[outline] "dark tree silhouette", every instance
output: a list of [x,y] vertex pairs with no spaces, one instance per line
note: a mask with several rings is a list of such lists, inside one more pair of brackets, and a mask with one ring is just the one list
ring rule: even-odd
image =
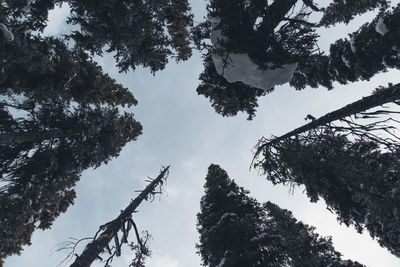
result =
[[331,239],[321,237],[314,232],[314,228],[297,221],[289,211],[281,209],[276,205],[268,202],[261,206],[255,199],[248,196],[249,192],[239,186],[229,178],[226,172],[217,165],[211,165],[208,170],[205,187],[205,194],[201,201],[201,211],[198,215],[198,230],[200,234],[200,242],[197,246],[204,266],[214,267],[219,266],[299,266],[342,266],[341,264],[348,266],[363,266],[356,262],[341,260],[340,253],[334,250]]

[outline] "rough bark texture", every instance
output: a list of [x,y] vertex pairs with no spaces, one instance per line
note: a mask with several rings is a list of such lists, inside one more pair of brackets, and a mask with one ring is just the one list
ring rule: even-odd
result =
[[153,180],[139,196],[135,198],[121,214],[115,219],[108,223],[104,225],[106,228],[100,235],[87,245],[82,254],[76,258],[76,260],[69,267],[86,267],[90,266],[93,262],[106,247],[107,245],[114,237],[123,226],[124,223],[130,218],[133,213],[143,200],[146,200],[149,196],[155,189],[160,182],[165,178],[169,170],[169,166],[161,171],[157,178]]

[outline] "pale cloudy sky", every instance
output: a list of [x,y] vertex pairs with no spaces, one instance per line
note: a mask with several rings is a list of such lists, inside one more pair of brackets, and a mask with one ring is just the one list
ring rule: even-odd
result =
[[[21,256],[10,257],[6,261],[5,267],[39,266],[44,267],[54,267],[65,257],[67,253],[52,253],[56,245],[72,237],[79,238],[92,236],[100,226],[116,217],[136,195],[135,191],[145,188],[144,178],[157,176],[162,165],[172,165],[165,194],[151,203],[143,203],[135,217],[138,227],[151,233],[153,238],[150,244],[154,256],[148,260],[148,267],[200,267],[200,259],[194,247],[198,239],[196,229],[196,214],[199,210],[199,203],[208,166],[212,163],[220,164],[238,184],[250,190],[252,195],[260,201],[270,200],[293,212],[296,218],[316,227],[316,231],[322,235],[331,235],[336,249],[347,257],[373,267],[400,267],[400,260],[382,248],[366,234],[360,235],[353,229],[338,224],[334,215],[327,211],[323,202],[310,203],[303,193],[302,187],[290,194],[287,187],[273,186],[254,170],[248,172],[252,156],[251,149],[261,136],[280,135],[304,123],[304,118],[308,113],[317,117],[367,95],[378,85],[385,85],[389,82],[400,82],[399,70],[393,71],[374,77],[371,81],[343,86],[336,85],[334,90],[328,92],[325,88],[296,91],[286,85],[278,87],[274,92],[260,99],[257,115],[253,121],[247,121],[245,115],[225,119],[214,112],[206,98],[197,95],[198,76],[202,70],[201,56],[196,53],[189,61],[180,64],[170,63],[165,70],[153,76],[148,70],[139,68],[133,73],[119,74],[111,57],[97,58],[105,71],[119,82],[130,88],[140,104],[132,109],[144,128],[143,135],[126,146],[119,157],[95,170],[86,170],[76,188],[78,196],[74,205],[57,219],[51,230],[34,232],[32,241],[33,245],[25,248]],[[367,15],[350,25],[322,31],[321,47],[326,49],[331,42],[356,28],[371,17]],[[66,29],[63,19],[68,13],[68,8],[64,7],[52,14],[46,34],[58,34]],[[203,0],[191,0],[197,21],[205,15]],[[127,266],[132,256],[127,251],[113,262],[113,266]],[[92,266],[103,266],[98,262]]]

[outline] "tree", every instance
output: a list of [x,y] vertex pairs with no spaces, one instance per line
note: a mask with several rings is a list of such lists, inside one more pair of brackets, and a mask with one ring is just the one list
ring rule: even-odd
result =
[[[49,228],[54,220],[61,212],[65,212],[75,197],[74,185],[79,180],[81,172],[90,167],[97,167],[118,155],[123,146],[128,142],[135,139],[141,132],[142,126],[134,119],[132,114],[120,115],[117,108],[100,108],[92,109],[88,108],[72,111],[67,111],[60,109],[60,113],[54,114],[54,102],[50,102],[51,108],[43,107],[31,114],[32,120],[15,123],[17,131],[7,132],[10,136],[12,132],[15,136],[9,143],[0,145],[0,153],[2,182],[7,183],[1,187],[0,200],[2,207],[0,218],[2,222],[0,229],[0,246],[3,257],[20,252],[23,245],[30,244],[31,233],[37,228],[44,229]],[[18,139],[21,134],[30,138]],[[40,132],[44,129],[44,134]]]
[[258,105],[256,99],[258,97],[266,94],[266,92],[260,89],[249,86],[241,82],[229,83],[221,76],[216,71],[214,65],[212,62],[211,55],[209,55],[204,58],[205,71],[200,75],[201,84],[197,87],[197,93],[210,99],[210,101],[216,112],[224,116],[235,116],[240,111],[248,113],[248,119],[250,120],[255,116],[255,112]]
[[[258,97],[265,94],[261,89],[267,92],[272,91],[275,85],[290,81],[294,70],[304,59],[312,56],[316,47],[316,35],[312,25],[306,21],[309,14],[305,5],[299,11],[292,15],[287,14],[295,5],[299,1],[295,0],[275,1],[269,5],[264,1],[234,1],[212,0],[208,6],[208,21],[199,24],[192,30],[192,37],[196,47],[205,50],[204,62],[205,70],[200,76],[201,84],[197,89],[198,93],[204,95],[209,98],[217,112],[223,115],[235,115],[240,111],[247,112],[250,120],[254,115],[255,109]],[[227,75],[231,66],[243,65],[234,60],[235,55],[245,55],[252,66],[251,69],[259,69],[261,73],[246,75],[248,77],[236,77],[244,69],[235,69],[233,75]],[[247,78],[251,76],[263,76],[254,79],[258,81],[268,80],[268,73],[282,69],[286,78],[264,83],[264,87],[260,88],[260,84],[249,82]],[[203,39],[211,39],[212,46],[203,43]],[[290,70],[284,69],[287,65],[291,66]],[[283,20],[283,25],[278,27]],[[250,92],[244,92],[247,88]]]
[[[205,71],[200,75],[201,85],[197,91],[209,98],[216,111],[224,116],[228,114],[234,115],[239,111],[247,112],[250,119],[254,116],[257,98],[263,94],[255,94],[256,87],[270,93],[275,85],[287,83],[299,91],[307,86],[316,88],[322,86],[333,90],[333,82],[344,84],[361,80],[368,80],[378,73],[383,72],[390,68],[399,68],[398,51],[400,44],[399,32],[400,28],[399,22],[400,6],[389,9],[389,1],[363,1],[351,2],[335,1],[325,9],[319,9],[310,1],[275,1],[268,6],[265,1],[250,1],[238,3],[234,1],[212,0],[208,7],[209,12],[208,21],[197,25],[192,32],[194,42],[198,48],[206,50],[204,63]],[[333,25],[338,22],[348,22],[358,15],[379,7],[380,11],[373,21],[362,26],[347,39],[340,39],[332,44],[327,55],[318,48],[318,35],[314,32],[317,28]],[[319,23],[310,21],[309,16],[312,12],[323,12],[324,16]],[[242,89],[247,88],[251,91],[247,94],[239,93],[230,93],[238,87]],[[303,5],[298,12],[288,12],[298,3]],[[211,40],[212,46],[202,41],[207,38]],[[234,84],[237,82],[244,83],[240,87]],[[217,72],[212,76],[213,71],[212,64]],[[333,16],[337,13],[343,14],[343,16]],[[237,100],[239,94],[241,101]],[[219,82],[224,79],[225,83]],[[241,103],[252,103],[246,105]]]
[[[335,251],[330,238],[323,238],[313,232],[315,229],[295,220],[289,211],[280,209],[277,205],[268,202],[263,205],[259,204],[256,200],[248,196],[248,191],[236,185],[234,181],[229,178],[226,172],[217,165],[210,165],[206,179],[205,194],[201,201],[201,211],[198,215],[198,230],[200,234],[200,242],[197,246],[204,266],[289,266],[337,266],[341,266],[340,253]],[[347,261],[347,266],[363,266],[356,262]]]
[[306,134],[292,138],[288,138],[274,144],[271,149],[263,154],[263,161],[256,164],[267,174],[268,180],[275,184],[288,184],[294,187],[298,185],[304,185],[308,196],[312,202],[317,202],[320,198],[325,200],[328,209],[336,214],[338,220],[348,226],[353,224],[359,232],[366,229],[372,237],[377,238],[380,245],[386,248],[396,256],[400,256],[399,244],[400,229],[398,209],[400,186],[398,179],[400,170],[398,166],[400,151],[398,146],[394,147],[392,151],[382,151],[376,142],[362,139],[352,140],[345,136],[326,127],[319,129],[313,130]]
[[[397,112],[389,109],[369,110],[391,102],[398,104],[399,94],[399,85],[391,85],[387,88],[378,88],[373,95],[364,98],[323,116],[282,136],[269,139],[261,139],[257,146],[254,166],[259,168],[267,175],[267,179],[275,184],[304,185],[311,201],[316,202],[321,198],[325,200],[328,209],[335,212],[339,221],[348,225],[354,225],[358,231],[367,230],[372,237],[376,237],[381,245],[398,257],[400,254],[399,247],[400,226],[398,222],[398,210],[397,206],[399,186],[398,179],[399,171],[397,165],[400,148],[396,127],[399,121],[393,117]],[[365,118],[368,122],[358,122]]]
[[[330,53],[327,60],[313,60],[307,67],[300,71],[296,71],[290,84],[297,89],[302,89],[307,86],[316,87],[320,85],[332,89],[332,82],[335,81],[344,84],[361,80],[369,80],[375,75],[391,68],[400,68],[397,49],[398,50],[400,46],[400,4],[390,10],[382,8],[381,12],[369,23],[362,25],[357,31],[350,34],[350,39],[340,39],[330,46]],[[368,9],[359,8],[361,9],[353,9],[363,13]],[[388,6],[382,4],[382,7]]]
[[[159,175],[154,179],[152,179],[148,186],[125,208],[117,218],[101,226],[98,231],[92,239],[93,239],[86,247],[80,256],[78,256],[70,266],[73,267],[89,267],[97,258],[101,259],[100,254],[106,252],[110,253],[110,257],[105,261],[105,266],[109,266],[108,264],[112,261],[113,257],[121,255],[121,247],[123,243],[127,243],[129,232],[132,228],[134,229],[139,247],[130,246],[137,248],[138,252],[137,256],[130,266],[135,267],[144,267],[144,257],[149,256],[149,251],[144,241],[148,241],[140,238],[137,227],[132,218],[133,214],[142,201],[147,200],[154,197],[156,194],[161,193],[161,189],[168,176],[169,170],[169,166],[162,169]],[[115,241],[115,247],[112,249],[108,246],[111,241]],[[77,244],[75,244],[70,255],[73,255],[75,248]],[[120,240],[118,234],[120,232],[123,234]]]
[[348,23],[356,16],[378,8],[386,9],[389,5],[390,1],[386,0],[366,0],[346,2],[338,0],[334,0],[324,11],[323,17],[321,19],[319,24],[323,26],[332,26],[336,24],[341,22]]
[[[358,113],[365,118],[372,118],[372,116],[381,116],[391,114],[391,110],[382,110],[373,112],[368,114],[366,111],[389,103],[397,103],[400,98],[400,84],[390,84],[387,88],[383,87],[377,88],[372,95],[368,96],[327,114],[317,119],[312,118],[312,121],[283,135],[278,137],[274,137],[268,140],[262,138],[257,145],[254,159],[281,141],[307,132],[314,129],[325,126],[342,131],[350,130],[354,134],[366,138],[368,137],[378,143],[387,147],[393,146],[398,139],[394,135],[395,140],[391,141],[387,138],[381,138],[370,134],[376,129],[391,129],[390,125],[382,128],[380,122],[372,122],[368,127],[346,120],[346,117],[354,116],[356,118]],[[341,120],[349,124],[349,129],[342,126],[332,126],[331,123]],[[385,124],[387,121],[383,121]]]
[[[28,31],[43,31],[47,24],[48,12],[57,5],[68,4],[71,12],[67,22],[73,25],[77,25],[80,29],[70,34],[67,34],[67,38],[72,38],[79,48],[101,56],[104,51],[115,54],[115,58],[120,71],[126,71],[130,68],[134,69],[139,65],[150,68],[153,73],[164,68],[170,56],[175,57],[177,61],[186,60],[191,57],[191,51],[189,39],[189,29],[193,22],[193,16],[190,11],[190,7],[187,0],[179,0],[169,1],[165,0],[144,2],[136,0],[132,1],[99,1],[87,0],[83,1],[69,0],[40,0],[27,3],[25,0],[17,0],[3,5],[4,11],[0,13],[0,17],[5,17],[12,25],[15,20],[19,23],[18,27]],[[25,18],[21,23],[19,18]]]
[[132,113],[121,112],[117,106],[135,106],[137,102],[130,91],[102,72],[101,67],[89,59],[87,55],[79,49],[69,50],[61,40],[53,38],[43,38],[24,33],[22,28],[14,27],[12,42],[0,39],[0,59],[2,63],[0,81],[0,170],[2,185],[0,189],[0,202],[3,208],[0,213],[1,224],[0,229],[0,249],[3,257],[20,252],[23,245],[30,244],[31,233],[37,228],[44,229],[49,228],[54,220],[72,204],[75,197],[74,185],[78,181],[83,170],[92,167],[97,167],[118,155],[124,145],[141,134],[142,126],[134,118]]
[[161,1],[98,1],[88,0],[82,1],[68,0],[71,7],[71,16],[67,22],[81,26],[81,31],[75,31],[71,36],[77,43],[77,45],[93,53],[101,55],[103,48],[107,47],[106,52],[116,52],[115,58],[121,71],[126,71],[130,68],[134,69],[138,64],[150,68],[152,72],[162,70],[167,63],[169,56],[175,56],[177,60],[187,60],[191,55],[188,38],[189,34],[189,28],[192,24],[192,17],[187,0]]

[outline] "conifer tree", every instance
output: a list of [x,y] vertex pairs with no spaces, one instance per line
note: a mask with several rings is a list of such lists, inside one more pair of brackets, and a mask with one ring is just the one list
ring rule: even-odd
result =
[[389,5],[390,0],[370,0],[348,1],[334,0],[325,10],[322,18],[319,24],[323,26],[332,26],[336,24],[341,22],[348,23],[356,16],[378,8],[386,9]]
[[117,83],[102,71],[101,67],[89,59],[85,52],[79,49],[71,50],[59,39],[34,36],[29,33],[24,33],[23,28],[14,27],[13,32],[13,41],[0,39],[0,59],[2,63],[0,79],[0,170],[2,186],[0,190],[0,202],[2,208],[0,214],[0,249],[2,258],[20,252],[23,245],[29,244],[32,233],[36,228],[45,229],[50,227],[55,218],[72,204],[75,197],[74,186],[83,170],[92,167],[97,167],[118,155],[124,145],[141,134],[142,126],[134,119],[133,114],[120,112],[117,106],[127,106],[136,105],[137,101],[128,89]]
[[177,61],[186,60],[192,55],[189,39],[189,30],[193,22],[193,16],[187,0],[134,1],[121,1],[117,0],[103,1],[86,0],[82,1],[70,0],[38,0],[34,1],[18,0],[2,3],[2,10],[0,14],[0,22],[5,20],[12,31],[21,28],[27,31],[43,31],[47,24],[48,12],[57,5],[65,4],[69,6],[71,12],[68,18],[67,23],[79,26],[79,30],[67,35],[67,38],[72,38],[78,47],[93,54],[102,55],[104,51],[108,53],[115,53],[115,58],[120,71],[126,71],[130,68],[134,70],[139,65],[150,68],[152,72],[164,69],[169,57],[174,57]]
[[[312,60],[306,67],[301,67],[295,72],[290,85],[298,89],[302,89],[307,86],[316,87],[320,85],[332,89],[332,82],[335,81],[344,84],[361,80],[369,80],[375,75],[391,68],[400,68],[398,51],[400,48],[400,3],[397,6],[387,10],[383,9],[372,21],[361,26],[357,31],[350,34],[350,38],[340,39],[331,45],[327,59]],[[360,13],[364,9],[359,9]]]
[[380,245],[386,248],[396,256],[400,256],[400,244],[399,240],[400,230],[398,204],[400,200],[400,186],[398,178],[400,171],[398,164],[400,153],[399,147],[394,147],[392,151],[382,151],[376,142],[360,139],[353,141],[344,135],[326,128],[322,128],[294,138],[289,138],[275,144],[271,150],[264,154],[265,158],[259,166],[267,175],[267,179],[276,184],[280,183],[293,186],[304,185],[308,196],[313,203],[321,199],[325,200],[328,209],[335,213],[339,221],[348,225],[353,225],[360,232],[367,230],[372,237],[376,238]]
[[263,205],[259,204],[256,200],[248,196],[248,191],[236,185],[234,181],[229,178],[226,172],[217,165],[210,165],[206,179],[205,194],[201,201],[201,211],[198,215],[198,230],[200,234],[200,242],[197,246],[204,266],[214,267],[231,266],[316,266],[363,266],[356,262],[341,260],[339,252],[335,251],[330,238],[323,238],[314,232],[314,228],[308,226],[296,220],[289,211],[281,209],[276,205],[268,202]]
[[[369,80],[375,75],[391,68],[399,68],[398,50],[400,45],[399,5],[389,9],[390,1],[335,1],[325,9],[320,9],[310,1],[304,1],[303,7],[296,13],[284,13],[303,1],[275,1],[268,6],[265,1],[229,2],[218,0],[212,0],[208,7],[209,13],[208,22],[203,22],[195,27],[192,34],[194,42],[198,48],[205,50],[204,71],[200,76],[201,84],[197,91],[208,98],[217,112],[223,115],[234,115],[241,111],[248,113],[250,119],[254,116],[258,97],[265,94],[256,94],[257,90],[245,79],[238,78],[240,86],[229,80],[224,71],[231,65],[240,64],[232,62],[231,53],[247,54],[254,63],[252,67],[263,71],[284,68],[285,64],[296,64],[296,68],[287,80],[291,86],[298,90],[304,89],[307,85],[314,88],[322,86],[333,90],[333,82],[344,84],[361,80]],[[348,38],[340,39],[332,44],[327,54],[320,51],[317,44],[318,40],[315,31],[318,27],[325,27],[340,22],[348,22],[358,15],[379,7],[380,11],[374,20],[362,26]],[[310,9],[314,12],[324,12],[324,16],[320,23],[309,21]],[[218,70],[220,63],[209,59],[211,55],[219,55],[224,61],[224,69],[215,73],[214,69]],[[217,44],[211,35],[217,31],[221,31]],[[245,94],[240,92],[233,93],[238,87],[242,91],[247,88],[251,91]],[[212,47],[201,41],[208,38],[212,40]],[[211,23],[212,18],[218,18],[218,23]],[[339,11],[344,16],[333,16]],[[272,86],[265,91],[273,91]]]
[[[135,139],[141,132],[142,126],[134,119],[132,114],[120,115],[117,108],[99,108],[93,109],[87,108],[74,111],[66,111],[55,114],[53,101],[50,108],[43,107],[34,113],[31,121],[14,122],[15,130],[8,132],[9,137],[6,144],[0,144],[1,173],[3,185],[0,190],[0,201],[2,208],[0,214],[1,223],[0,230],[0,247],[3,257],[20,252],[23,245],[30,244],[30,237],[35,228],[45,229],[49,228],[54,220],[61,212],[65,212],[75,198],[74,185],[79,179],[82,171],[90,167],[97,167],[118,155],[123,146],[128,142]],[[20,138],[21,135],[28,138]]]
[[[368,230],[372,237],[376,237],[379,243],[395,255],[399,256],[399,247],[400,225],[398,221],[398,198],[399,184],[397,180],[399,173],[396,162],[399,158],[400,147],[398,143],[400,139],[396,131],[398,121],[393,116],[398,113],[389,109],[369,110],[390,103],[398,103],[399,95],[399,85],[391,85],[387,88],[378,88],[374,94],[325,115],[282,136],[259,140],[255,157],[255,166],[264,171],[270,181],[275,184],[304,185],[310,200],[314,202],[321,198],[325,200],[329,209],[335,212],[339,221],[349,225],[354,225],[358,231]],[[363,119],[368,119],[368,123],[358,121]]]

